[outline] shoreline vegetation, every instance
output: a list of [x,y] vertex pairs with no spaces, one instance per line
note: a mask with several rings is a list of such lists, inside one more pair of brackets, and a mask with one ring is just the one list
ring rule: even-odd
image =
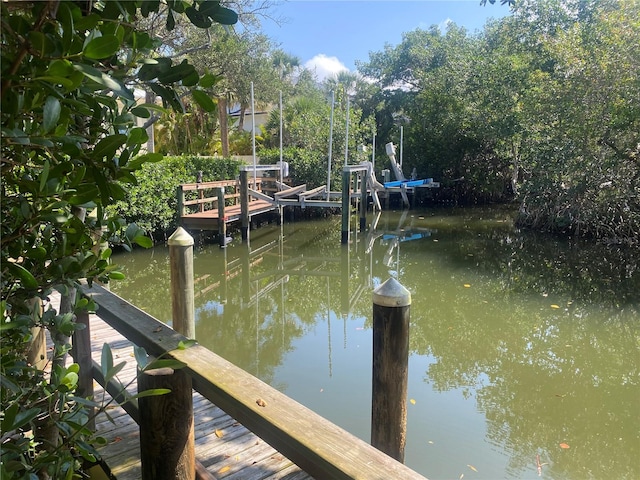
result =
[[[202,181],[236,178],[243,161],[231,158],[185,155],[183,156],[167,156],[158,162],[146,164],[137,175],[138,183],[129,187],[126,198],[110,207],[111,212],[121,216],[129,223],[133,223],[149,233],[156,243],[165,240],[178,226],[176,199],[176,187],[181,183],[193,182],[202,171]],[[419,206],[438,206],[509,205],[514,207],[514,223],[517,227],[529,230],[543,232],[569,239],[574,237],[581,238],[608,245],[635,247],[640,246],[638,237],[630,227],[627,231],[628,235],[619,235],[613,226],[609,230],[601,228],[597,229],[584,227],[584,222],[595,216],[594,212],[583,212],[576,214],[566,205],[562,211],[553,203],[537,206],[541,210],[534,213],[528,210],[527,202],[514,198],[497,201],[471,201],[463,195],[458,195],[455,184],[451,184],[435,191],[429,191],[419,197]],[[291,172],[291,184],[296,185],[305,182],[303,178],[298,178],[295,172],[298,166],[295,157],[289,157]],[[309,217],[327,215],[324,211],[318,213],[309,208],[305,215]],[[262,163],[267,164],[277,162],[273,157],[262,158]],[[382,164],[379,168],[384,168],[384,162],[378,162]]]

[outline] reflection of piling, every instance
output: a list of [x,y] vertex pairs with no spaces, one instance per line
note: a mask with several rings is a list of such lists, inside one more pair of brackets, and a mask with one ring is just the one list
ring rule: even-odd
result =
[[243,242],[247,242],[249,237],[249,226],[250,222],[249,215],[248,171],[244,170],[240,170],[240,191],[241,213],[241,237]]
[[173,329],[189,338],[195,338],[194,297],[193,247],[194,243],[193,237],[181,227],[180,227],[169,237],[168,242],[170,254],[171,282],[172,309]]
[[350,256],[349,247],[341,249],[341,260],[340,264],[341,270],[340,296],[341,302],[341,312],[344,316],[348,315],[350,308],[349,286],[350,280]]
[[349,240],[350,216],[350,172],[345,169],[342,174],[342,225],[341,244],[348,244]]
[[403,463],[406,435],[406,407],[408,369],[409,326],[411,295],[397,280],[392,277],[373,291],[373,362],[371,444],[375,447],[397,460]]
[[245,305],[249,303],[251,299],[250,271],[250,253],[251,255],[250,247],[248,243],[244,243],[243,246],[241,279],[242,277],[242,299]]

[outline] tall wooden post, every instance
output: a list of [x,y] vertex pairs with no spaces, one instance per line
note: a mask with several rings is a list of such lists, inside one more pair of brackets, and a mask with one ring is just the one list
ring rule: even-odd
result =
[[217,191],[217,197],[218,219],[218,224],[219,246],[224,248],[226,245],[226,229],[225,206],[225,187],[220,187]]
[[177,203],[178,223],[180,226],[182,223],[182,218],[184,214],[184,201],[185,201],[183,188],[182,185],[178,185],[176,192]]
[[194,293],[193,252],[194,238],[180,226],[168,239],[170,258],[172,310],[173,329],[191,339],[195,338]]
[[[153,389],[170,389],[169,394],[144,397],[139,398],[141,470],[143,480],[194,480],[196,475],[195,444],[192,391],[192,378],[183,370],[175,370],[168,367],[139,372],[138,378],[138,392]],[[189,338],[195,338],[193,251],[194,240],[181,226],[168,239],[170,254],[173,329]]]
[[348,244],[349,240],[350,214],[350,173],[347,169],[343,169],[342,180],[342,225],[341,244]]
[[169,394],[144,397],[139,398],[140,427],[141,474],[143,480],[194,480],[196,476],[196,469],[194,445],[194,427],[191,377],[183,370],[174,370],[169,367],[140,372],[138,376],[138,391],[162,388],[172,390]]
[[409,327],[411,296],[409,291],[392,277],[373,291],[373,364],[371,444],[400,462],[404,462],[404,454],[406,438],[406,431],[408,367]]
[[367,171],[365,171],[360,173],[361,183],[361,188],[360,211],[360,221],[359,228],[360,226],[360,231],[364,231],[366,228],[366,222],[367,200],[367,186],[366,175]]
[[240,170],[240,191],[241,213],[241,232],[242,242],[247,242],[249,237],[249,205],[248,182],[248,171],[244,170]]

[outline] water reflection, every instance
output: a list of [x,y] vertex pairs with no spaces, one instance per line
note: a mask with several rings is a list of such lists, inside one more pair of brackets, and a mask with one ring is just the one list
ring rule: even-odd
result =
[[[386,212],[372,219],[368,232],[352,232],[350,246],[340,246],[340,218],[272,225],[253,231],[249,246],[234,242],[223,250],[212,244],[198,247],[193,258],[196,283],[196,336],[201,343],[368,441],[371,358],[370,340],[371,290],[392,275],[412,292],[409,418],[406,463],[431,478],[538,478],[536,457],[546,478],[640,478],[640,391],[638,386],[640,357],[640,272],[635,252],[537,237],[514,230],[509,211],[478,210],[449,212]],[[129,278],[112,286],[115,291],[163,321],[170,322],[168,254],[164,248],[118,257]]]

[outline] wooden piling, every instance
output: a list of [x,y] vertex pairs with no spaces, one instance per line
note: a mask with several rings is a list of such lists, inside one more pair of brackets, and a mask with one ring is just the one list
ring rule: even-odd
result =
[[180,226],[182,223],[182,218],[184,215],[184,203],[185,199],[184,192],[182,185],[178,185],[176,192],[177,203],[178,223]]
[[242,242],[247,242],[249,237],[249,228],[250,224],[249,215],[248,171],[244,170],[240,170],[240,193],[241,215],[241,234]]
[[138,373],[138,392],[154,389],[169,389],[172,393],[139,398],[141,470],[143,480],[194,480],[196,471],[195,461],[192,386],[191,377],[183,370],[176,370],[169,368],[161,368]]
[[350,172],[345,169],[342,174],[342,221],[341,244],[349,244],[350,213]]
[[406,439],[406,433],[408,366],[409,327],[411,296],[409,291],[392,277],[373,291],[373,366],[371,444],[398,461],[403,462]]
[[360,211],[360,221],[359,228],[360,226],[360,231],[364,231],[366,228],[366,222],[367,200],[367,184],[366,175],[367,171],[365,171],[360,173],[361,181],[361,188]]
[[221,187],[217,189],[217,197],[218,219],[218,224],[219,246],[223,248],[226,247],[226,238],[227,234],[226,230],[225,207],[225,187]]
[[194,293],[193,252],[194,241],[192,236],[180,226],[168,239],[170,258],[172,307],[173,329],[191,339],[195,338]]

